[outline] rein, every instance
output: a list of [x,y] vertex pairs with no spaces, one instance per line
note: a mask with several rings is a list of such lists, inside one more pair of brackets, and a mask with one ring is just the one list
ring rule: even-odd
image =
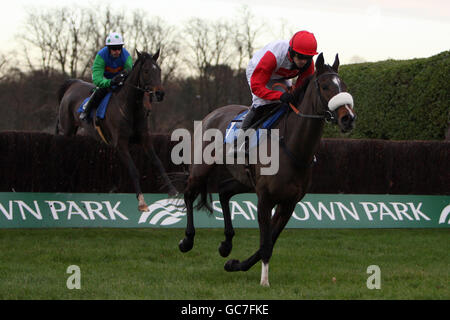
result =
[[[138,84],[136,85],[129,83],[129,81],[125,82],[124,84],[143,93],[144,95],[143,101],[143,105],[147,111],[147,116],[148,116],[152,108],[151,104],[153,96],[156,96],[156,98],[159,102],[159,97],[157,96],[158,92],[158,87],[153,87],[149,88],[148,89],[146,85],[143,89],[140,85],[140,78],[138,78]],[[140,64],[139,68],[141,68],[147,57],[144,56],[141,61]],[[135,65],[140,61],[140,59],[138,59]],[[140,74],[141,70],[139,70]]]
[[[152,95],[156,93],[157,89],[156,87],[148,88],[141,88],[139,85],[139,78],[138,81],[138,85],[136,86],[127,82],[123,83],[126,85],[133,88],[145,93],[148,93]],[[140,68],[142,67],[142,65],[145,61],[146,57],[144,56],[142,60]],[[139,58],[136,62],[137,65],[137,63],[140,59]],[[140,69],[139,72],[140,74]]]
[[[312,167],[317,161],[317,159],[315,155],[310,163],[305,163],[297,158],[289,149],[285,142],[285,136],[280,136],[279,141],[280,145],[285,152],[288,156],[298,168],[303,169],[307,169]],[[335,117],[331,111],[327,110],[324,115],[314,114],[305,114],[301,113],[299,109],[295,107],[292,103],[288,104],[291,109],[296,115],[304,118],[317,119],[325,119],[325,121],[336,121]],[[318,92],[322,106],[326,105],[324,103],[324,99],[321,93],[320,89],[318,85],[318,79],[323,76],[332,74],[333,76],[338,74],[329,72],[321,75],[314,80],[314,84]],[[287,113],[286,113],[284,129],[285,133],[287,130]],[[273,86],[278,85],[282,87],[287,91],[289,91],[287,87],[282,84],[278,83]]]
[[139,90],[145,93],[154,94],[156,92],[155,87],[146,89],[142,88],[138,86],[133,85],[128,83],[125,83],[126,85]]
[[[334,114],[330,110],[326,110],[324,114],[307,114],[301,113],[299,109],[295,107],[292,103],[289,103],[289,106],[293,112],[297,115],[301,117],[313,119],[324,119],[328,122],[331,122],[336,120]],[[318,79],[323,76],[328,75],[337,75],[337,73],[328,72],[320,75],[314,80],[314,84],[318,92],[319,96],[322,106],[326,105],[326,103],[324,103],[324,99],[321,93],[320,89],[318,85]]]
[[326,114],[322,115],[306,114],[301,113],[293,104],[289,103],[289,107],[293,110],[295,114],[301,117],[315,119],[324,119],[328,121],[330,121],[334,119],[334,118],[331,112],[330,111],[326,111]]

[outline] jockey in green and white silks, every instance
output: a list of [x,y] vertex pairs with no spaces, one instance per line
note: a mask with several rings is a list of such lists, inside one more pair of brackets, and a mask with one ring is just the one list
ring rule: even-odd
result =
[[87,103],[83,107],[83,111],[80,115],[80,119],[82,120],[86,119],[92,107],[98,105],[103,98],[107,94],[111,87],[122,85],[127,73],[132,69],[133,63],[132,58],[128,51],[123,47],[124,43],[123,38],[119,33],[113,32],[108,35],[105,42],[106,46],[99,51],[96,56],[92,68],[92,78],[93,82],[97,87]]

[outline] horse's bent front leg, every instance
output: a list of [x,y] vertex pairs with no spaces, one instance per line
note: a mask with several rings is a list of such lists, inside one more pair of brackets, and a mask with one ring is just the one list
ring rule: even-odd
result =
[[123,163],[124,163],[128,170],[130,177],[132,180],[137,197],[138,201],[138,211],[148,211],[148,206],[145,201],[142,193],[141,188],[139,181],[139,173],[129,152],[127,143],[123,142],[118,144],[118,151],[119,157]]
[[165,169],[161,161],[155,151],[149,137],[145,137],[143,141],[143,146],[146,154],[150,160],[152,166],[156,168],[158,173],[161,178],[162,176],[163,184],[163,185],[168,187],[168,195],[171,197],[175,197],[178,195],[178,191],[176,189],[173,185],[167,174]]

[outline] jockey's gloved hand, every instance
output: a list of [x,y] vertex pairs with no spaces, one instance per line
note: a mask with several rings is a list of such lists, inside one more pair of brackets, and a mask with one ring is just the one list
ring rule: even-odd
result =
[[289,92],[285,92],[281,95],[280,100],[281,101],[288,104],[291,103],[291,104],[295,104],[295,100],[294,96],[290,93]]
[[112,78],[110,83],[112,87],[113,86],[122,86],[125,78],[124,77],[122,74],[118,74]]

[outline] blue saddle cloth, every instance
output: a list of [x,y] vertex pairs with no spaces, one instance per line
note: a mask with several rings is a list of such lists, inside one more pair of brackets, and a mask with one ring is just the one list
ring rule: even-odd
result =
[[[96,117],[102,119],[104,119],[108,104],[112,94],[112,92],[108,92],[104,98],[102,100],[96,110]],[[91,98],[89,97],[82,102],[77,111],[80,114],[83,110],[83,105]],[[90,118],[93,118],[95,110],[93,109],[92,109],[89,115]]]
[[[288,105],[284,104],[271,116],[263,122],[261,126],[257,129],[253,135],[249,137],[249,148],[252,148],[258,145],[260,141],[261,132],[259,131],[262,129],[271,129],[274,124],[282,115],[288,111]],[[241,127],[242,121],[245,116],[248,112],[248,110],[236,116],[236,117],[231,121],[226,130],[226,134],[224,139],[224,143],[234,143],[237,139],[239,133],[238,129],[242,128]]]

